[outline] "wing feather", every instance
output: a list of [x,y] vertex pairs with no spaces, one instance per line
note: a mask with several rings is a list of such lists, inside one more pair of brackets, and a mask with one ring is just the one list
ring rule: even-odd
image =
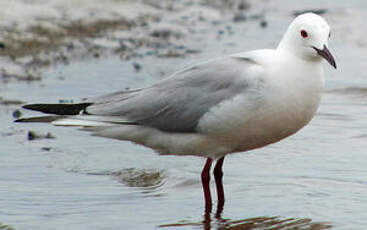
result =
[[253,81],[246,76],[248,68],[256,63],[248,58],[228,57],[216,60],[189,67],[176,73],[169,77],[148,88],[138,90],[127,93],[117,93],[102,97],[92,102],[94,103],[85,109],[88,114],[104,116],[118,116],[140,125],[153,127],[163,131],[172,132],[197,132],[197,126],[200,118],[212,108],[222,102],[230,99],[252,87]]

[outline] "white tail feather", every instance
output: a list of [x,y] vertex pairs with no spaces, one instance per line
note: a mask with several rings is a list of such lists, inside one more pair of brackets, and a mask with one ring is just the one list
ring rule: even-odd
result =
[[78,116],[74,116],[65,118],[58,120],[52,122],[53,125],[58,126],[75,126],[94,127],[98,127],[105,126],[103,127],[110,126],[120,124],[126,124],[130,122],[125,119],[120,117],[108,116],[103,116],[83,115],[76,115]]
[[66,119],[56,120],[58,121],[53,121],[52,124],[56,126],[85,126],[89,127],[106,126],[111,126],[114,124],[106,122],[91,121],[85,120],[81,120],[69,118],[64,118]]

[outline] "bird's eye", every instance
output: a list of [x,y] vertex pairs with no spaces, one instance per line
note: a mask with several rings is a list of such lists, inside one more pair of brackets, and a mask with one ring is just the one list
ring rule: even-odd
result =
[[302,37],[305,38],[309,37],[308,36],[308,34],[305,30],[301,30],[301,32],[300,32]]
[[331,35],[331,32],[329,32],[328,36],[330,39]]

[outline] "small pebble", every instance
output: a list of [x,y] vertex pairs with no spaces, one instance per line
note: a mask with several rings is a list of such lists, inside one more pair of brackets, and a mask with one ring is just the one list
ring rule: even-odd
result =
[[174,47],[177,49],[181,49],[182,50],[186,48],[184,45],[178,45]]
[[59,103],[64,104],[70,104],[74,103],[72,99],[59,99]]
[[235,22],[239,22],[246,21],[247,19],[246,15],[245,15],[242,13],[238,13],[233,17],[232,21]]
[[267,21],[263,20],[260,22],[260,26],[263,28],[267,27],[268,24]]
[[132,64],[134,68],[135,71],[138,72],[142,69],[142,67],[139,63],[133,62]]
[[196,54],[202,52],[198,49],[187,49],[186,52],[188,54]]
[[172,34],[172,31],[171,31],[167,29],[164,29],[160,30],[156,30],[151,33],[151,36],[158,38],[162,38],[165,39],[169,38]]
[[222,30],[218,30],[218,34],[222,35],[223,33],[224,35],[224,31]]
[[20,118],[22,116],[22,112],[18,109],[14,110],[12,114],[13,118]]
[[34,131],[29,131],[27,137],[28,140],[31,141],[36,139],[36,135]]
[[56,137],[54,136],[49,132],[48,131],[45,135],[43,134],[36,133],[35,131],[28,131],[27,138],[30,142],[31,141],[38,139],[53,139]]
[[245,10],[249,8],[250,6],[248,2],[244,1],[240,2],[238,5],[238,9],[241,10]]
[[45,136],[46,139],[53,139],[56,137],[54,136],[49,132],[47,132],[47,134]]

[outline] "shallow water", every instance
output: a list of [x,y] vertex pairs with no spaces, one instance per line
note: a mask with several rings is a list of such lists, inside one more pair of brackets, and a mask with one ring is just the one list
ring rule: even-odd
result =
[[[18,106],[2,106],[0,113],[0,229],[7,224],[17,229],[175,229],[285,229],[298,226],[307,229],[323,229],[331,226],[335,229],[364,229],[367,225],[367,159],[365,155],[367,147],[367,77],[364,71],[367,49],[354,42],[347,42],[348,38],[337,38],[343,27],[338,25],[330,45],[336,56],[339,70],[335,71],[325,64],[327,88],[317,115],[306,128],[295,135],[279,143],[257,150],[227,157],[224,164],[224,183],[226,194],[226,203],[220,217],[213,215],[205,217],[201,185],[199,176],[205,159],[193,157],[157,156],[149,149],[124,142],[95,137],[73,128],[53,127],[46,124],[13,124],[11,114]],[[230,24],[236,33],[216,39],[208,39],[201,44],[202,52],[185,58],[159,59],[149,56],[136,60],[144,66],[141,72],[135,73],[131,61],[122,61],[117,58],[87,60],[53,68],[46,74],[46,79],[35,83],[11,82],[0,86],[2,96],[27,102],[56,102],[61,99],[68,100],[101,94],[119,89],[146,86],[162,77],[161,71],[168,73],[195,60],[238,51],[275,45],[291,18],[289,9],[312,7],[308,0],[297,6],[287,3],[288,9],[276,8],[267,14],[270,26],[262,31],[254,21],[241,24],[224,23],[207,32],[206,37],[216,36],[218,30]],[[316,7],[331,7],[332,23],[343,24],[354,10],[363,15],[366,4],[361,1],[348,1],[349,8],[343,9],[341,4],[330,6],[330,1],[324,1]],[[50,132],[57,138],[27,141],[27,133],[30,129],[42,134]],[[335,17],[335,12],[340,12],[340,18]],[[24,111],[26,115],[36,114]]]

